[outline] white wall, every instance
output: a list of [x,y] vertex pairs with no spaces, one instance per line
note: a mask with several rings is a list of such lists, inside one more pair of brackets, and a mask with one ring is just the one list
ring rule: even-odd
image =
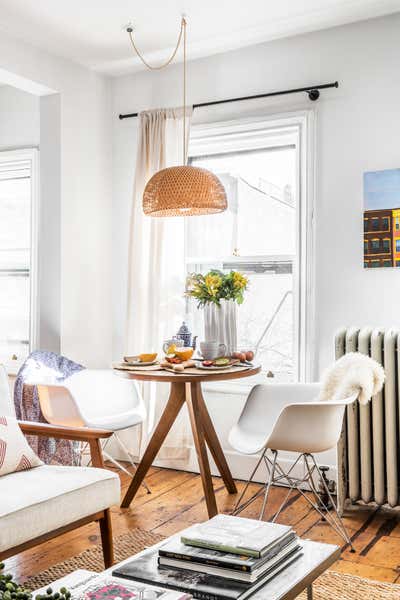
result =
[[[47,102],[41,103],[41,111],[53,111],[53,115],[46,113],[46,134],[41,141],[42,151],[47,143],[47,157],[51,165],[51,150],[55,138],[59,139],[57,158],[53,155],[53,181],[48,181],[47,198],[60,203],[61,227],[52,232],[52,244],[57,243],[60,254],[59,267],[61,286],[60,328],[61,332],[61,352],[89,366],[107,366],[111,357],[111,170],[109,85],[106,79],[74,63],[48,54],[2,33],[0,40],[0,80],[39,95],[59,94],[59,112]],[[55,270],[57,263],[49,248],[43,255],[42,270]],[[58,319],[54,312],[52,318]]]
[[40,112],[39,97],[7,85],[0,86],[0,150],[12,150],[21,148],[34,147],[39,146],[40,138]]
[[61,148],[61,99],[59,93],[40,97],[40,199],[39,222],[38,259],[39,266],[38,285],[39,333],[37,343],[38,348],[59,353],[61,349],[61,285],[62,279],[61,256]]
[[[400,13],[383,18],[268,43],[195,61],[189,64],[189,100],[196,103],[340,80],[340,89],[322,92],[320,100],[312,105],[305,95],[284,96],[279,98],[226,105],[196,111],[195,121],[224,120],[251,114],[267,114],[298,108],[313,108],[317,115],[315,292],[316,298],[315,333],[315,375],[333,359],[333,335],[340,326],[354,324],[387,326],[398,325],[397,299],[400,294],[400,274],[393,269],[363,270],[362,179],[364,171],[400,167],[400,108],[400,81],[398,63],[400,52]],[[123,346],[128,226],[135,157],[137,119],[118,121],[117,114],[150,108],[179,105],[181,101],[181,65],[157,73],[143,73],[119,78],[113,82],[113,161],[114,303],[114,356],[120,356]],[[217,424],[221,409],[215,413]]]

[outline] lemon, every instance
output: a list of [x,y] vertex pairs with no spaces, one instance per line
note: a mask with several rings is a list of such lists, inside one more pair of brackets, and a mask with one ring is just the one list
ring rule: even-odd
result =
[[176,345],[174,344],[172,344],[168,347],[166,355],[167,353],[167,355],[174,354],[175,354],[176,350]]

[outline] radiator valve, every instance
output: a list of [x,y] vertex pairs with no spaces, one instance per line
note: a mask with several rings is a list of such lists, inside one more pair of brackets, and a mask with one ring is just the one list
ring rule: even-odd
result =
[[332,495],[336,493],[336,484],[334,480],[328,478],[327,474],[330,468],[326,466],[320,466],[319,469],[321,473],[321,477],[318,486],[318,490],[320,498],[320,509],[324,510],[328,509],[329,511],[332,507],[332,503],[330,499],[326,487]]

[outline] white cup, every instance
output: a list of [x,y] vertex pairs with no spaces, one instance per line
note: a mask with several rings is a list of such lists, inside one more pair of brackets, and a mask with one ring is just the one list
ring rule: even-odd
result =
[[202,356],[206,360],[212,360],[221,356],[225,356],[226,352],[226,344],[221,344],[217,341],[205,341],[200,343],[200,348]]

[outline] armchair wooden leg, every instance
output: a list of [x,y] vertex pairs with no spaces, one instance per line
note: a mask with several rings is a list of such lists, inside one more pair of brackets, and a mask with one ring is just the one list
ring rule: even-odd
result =
[[102,544],[103,556],[104,560],[105,568],[109,568],[113,565],[114,561],[113,541],[112,532],[111,517],[110,510],[106,509],[104,512],[104,516],[99,520]]

